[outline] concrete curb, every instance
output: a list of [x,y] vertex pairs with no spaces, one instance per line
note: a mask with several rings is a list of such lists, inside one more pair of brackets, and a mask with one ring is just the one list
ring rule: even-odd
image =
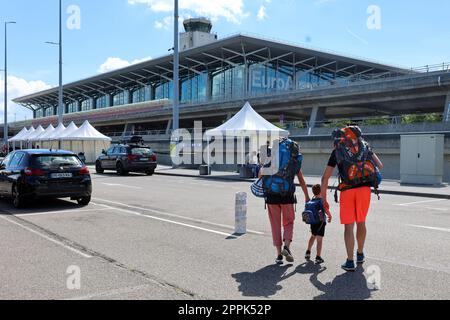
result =
[[[185,174],[175,173],[160,172],[156,171],[154,175],[169,176],[181,177],[194,178],[198,178],[208,180],[225,181],[248,182],[254,182],[254,179],[248,179],[234,178],[215,176],[201,176]],[[380,189],[379,192],[380,195],[386,194],[387,195],[398,195],[402,196],[421,197],[439,199],[450,199],[450,195],[430,193],[414,192],[404,191],[386,190]],[[336,187],[329,187],[329,190],[336,190]],[[308,184],[307,185],[310,189],[313,185]]]

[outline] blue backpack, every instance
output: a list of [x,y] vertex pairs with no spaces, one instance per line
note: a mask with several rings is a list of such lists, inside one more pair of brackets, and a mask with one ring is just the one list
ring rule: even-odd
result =
[[295,193],[295,186],[294,181],[295,177],[301,169],[303,157],[300,152],[298,144],[289,139],[284,139],[280,141],[279,148],[279,170],[274,176],[264,176],[262,180],[262,184],[265,195],[287,196]]
[[325,214],[323,211],[323,204],[321,199],[313,199],[305,204],[305,210],[302,215],[303,220],[306,224],[313,225],[321,223],[326,223]]

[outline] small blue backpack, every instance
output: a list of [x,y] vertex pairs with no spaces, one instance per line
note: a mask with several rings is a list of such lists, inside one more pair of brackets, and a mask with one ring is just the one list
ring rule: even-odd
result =
[[323,210],[323,204],[321,199],[313,199],[305,204],[305,210],[302,215],[303,220],[306,224],[311,225],[313,225],[318,224],[323,222],[326,223]]
[[262,184],[265,196],[269,195],[287,196],[295,193],[295,187],[294,180],[301,168],[303,157],[300,152],[300,149],[297,143],[289,139],[284,139],[280,141],[279,148],[279,170],[275,175],[269,176],[264,176],[262,180]]

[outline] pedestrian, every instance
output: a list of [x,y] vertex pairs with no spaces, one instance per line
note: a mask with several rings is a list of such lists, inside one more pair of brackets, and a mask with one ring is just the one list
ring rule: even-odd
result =
[[327,225],[327,218],[330,224],[332,220],[332,216],[329,209],[325,208],[322,200],[321,191],[321,185],[314,185],[312,191],[314,196],[312,200],[306,204],[306,209],[310,208],[314,208],[313,210],[317,217],[318,222],[311,224],[311,231],[312,235],[308,243],[308,248],[305,255],[305,258],[308,262],[311,258],[311,252],[312,248],[317,240],[317,252],[315,262],[317,264],[321,264],[325,262],[322,258],[323,239],[325,235],[326,223]]
[[[289,264],[295,261],[290,248],[293,238],[295,215],[295,209],[294,207],[297,203],[294,180],[296,176],[304,193],[306,202],[310,200],[307,187],[301,170],[302,160],[303,158],[300,152],[299,147],[295,142],[289,139],[281,139],[283,140],[273,142],[279,144],[279,152],[278,157],[279,169],[277,173],[272,175],[264,175],[265,170],[261,170],[260,175],[265,196],[266,205],[268,212],[272,232],[273,244],[276,248],[277,256],[275,260],[276,264],[283,264],[283,256]],[[276,157],[272,153],[271,156]]]
[[[322,179],[322,197],[325,209],[329,209],[329,204],[327,200],[327,192],[329,181],[337,165],[339,173],[340,209],[340,216],[341,224],[345,226],[345,243],[347,251],[347,260],[341,267],[347,271],[355,271],[354,252],[355,242],[354,229],[356,223],[357,229],[356,236],[358,249],[356,254],[357,258],[357,264],[363,264],[365,261],[364,248],[367,234],[366,221],[371,201],[371,187],[373,187],[378,194],[378,174],[377,170],[382,170],[383,165],[378,157],[371,149],[368,143],[363,140],[360,128],[355,126],[351,126],[333,131],[334,145],[334,149],[330,157]],[[337,192],[336,190],[335,197],[336,202],[338,201]]]

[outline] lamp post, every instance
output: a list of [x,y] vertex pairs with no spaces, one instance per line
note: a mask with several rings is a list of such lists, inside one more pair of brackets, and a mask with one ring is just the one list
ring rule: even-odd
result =
[[58,102],[58,106],[57,110],[58,120],[58,124],[62,124],[63,122],[63,112],[64,108],[63,103],[63,85],[62,81],[63,67],[63,61],[62,56],[63,52],[62,31],[62,0],[59,0],[59,42],[46,42],[46,44],[57,45],[59,48],[59,79]]
[[59,0],[59,93],[58,98],[59,96],[58,103],[58,124],[62,124],[63,122],[63,94],[62,73],[62,41],[62,0]]
[[173,80],[173,129],[174,131],[179,129],[179,34],[178,36],[179,11],[178,0],[174,0],[174,57]]
[[16,24],[16,22],[12,21],[7,21],[9,22],[5,22],[5,54],[4,75],[4,87],[5,85],[4,92],[4,143],[7,148],[7,152],[9,152],[8,139],[8,105],[7,84],[7,28],[8,24]]

